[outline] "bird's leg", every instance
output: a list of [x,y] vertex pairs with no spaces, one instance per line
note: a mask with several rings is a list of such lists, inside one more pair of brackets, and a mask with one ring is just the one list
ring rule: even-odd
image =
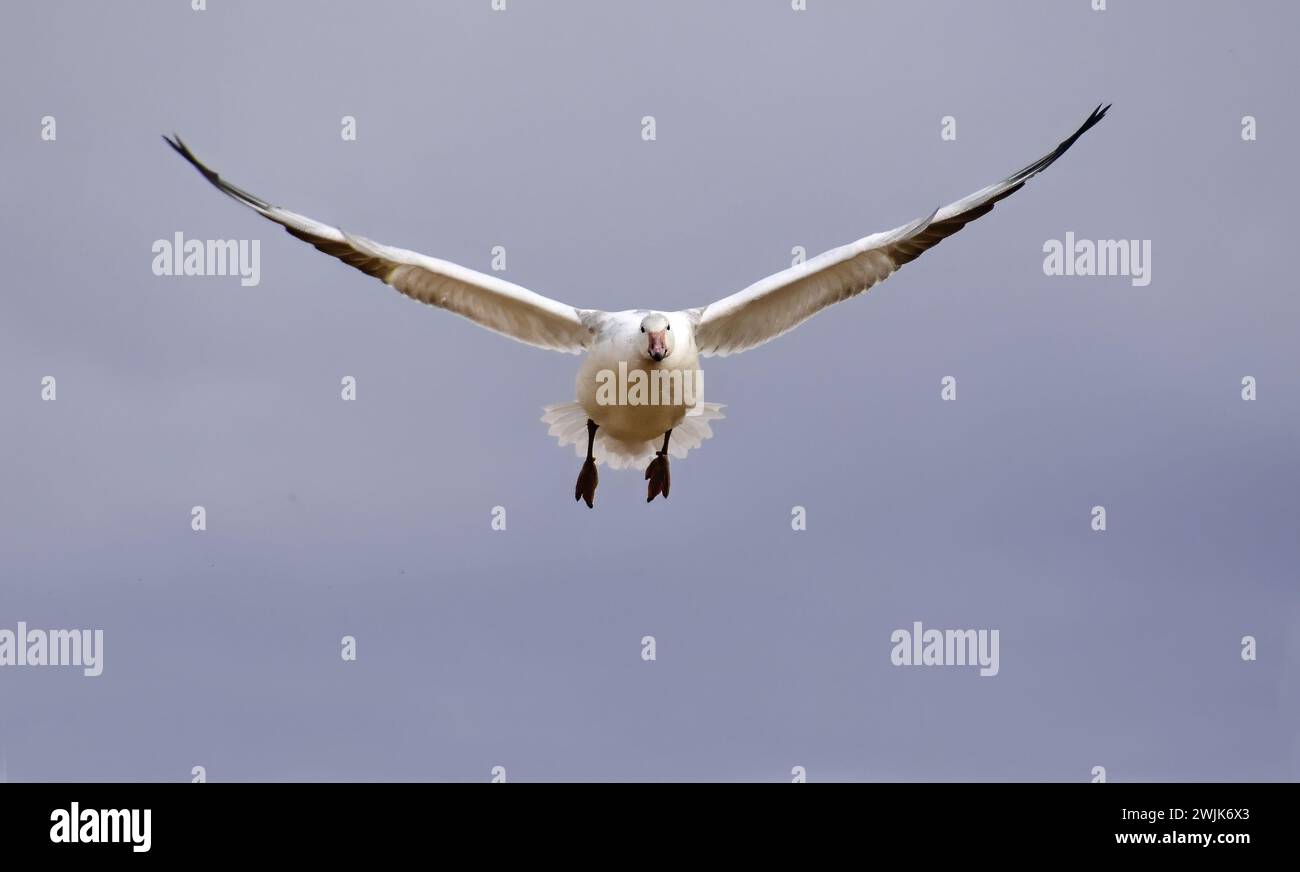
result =
[[581,469],[575,488],[575,501],[581,499],[585,501],[589,508],[593,508],[594,495],[598,482],[598,475],[593,453],[594,441],[598,426],[594,421],[588,419],[587,423],[588,437],[588,446],[587,457]]
[[649,481],[647,502],[651,501],[661,493],[666,500],[669,496],[670,486],[670,474],[668,448],[672,430],[670,428],[665,434],[662,448],[650,463],[645,472],[645,478]]

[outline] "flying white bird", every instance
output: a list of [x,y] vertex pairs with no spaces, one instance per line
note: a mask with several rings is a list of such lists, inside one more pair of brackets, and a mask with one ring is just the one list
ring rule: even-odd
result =
[[576,402],[548,406],[542,419],[561,445],[572,444],[583,461],[574,496],[593,506],[599,462],[616,469],[646,462],[647,502],[670,491],[669,455],[680,458],[713,434],[708,421],[723,417],[720,405],[702,401],[699,358],[743,352],[781,336],[827,306],[857,296],[983,214],[1065,153],[1083,133],[1102,120],[1110,106],[1098,106],[1075,133],[1041,158],[1008,177],[909,224],[829,250],[704,307],[672,312],[637,310],[609,312],[566,305],[509,282],[449,262],[366,239],[277,207],[224,181],[194,155],[179,137],[164,139],[218,189],[317,248],[386,283],[411,298],[456,313],[488,329],[539,348],[586,355],[576,380]]

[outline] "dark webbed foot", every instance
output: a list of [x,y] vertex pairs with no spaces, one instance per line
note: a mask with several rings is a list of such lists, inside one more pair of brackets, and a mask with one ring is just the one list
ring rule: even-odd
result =
[[657,452],[656,456],[650,463],[645,472],[645,477],[648,481],[647,502],[651,501],[661,493],[666,500],[669,495],[671,481],[669,459],[666,452]]
[[665,433],[662,449],[658,452],[645,471],[645,477],[648,482],[648,489],[647,502],[651,502],[657,495],[662,494],[666,500],[669,495],[671,479],[669,465],[668,450],[672,429]]
[[593,507],[594,495],[598,482],[597,468],[594,459],[588,458],[583,464],[575,486],[575,500],[584,500],[589,508]]
[[587,457],[581,470],[575,486],[575,500],[584,500],[589,508],[594,508],[594,495],[598,482],[598,474],[593,452],[594,446],[594,441],[598,426],[595,422],[589,419],[587,423],[588,435],[588,448]]

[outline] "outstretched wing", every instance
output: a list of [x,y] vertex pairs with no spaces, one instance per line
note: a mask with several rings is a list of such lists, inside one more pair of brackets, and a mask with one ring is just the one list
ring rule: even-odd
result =
[[723,356],[744,351],[782,335],[826,307],[862,293],[972,221],[990,211],[997,202],[1020,189],[1028,179],[1036,175],[1065,153],[1077,139],[1105,116],[1109,106],[1098,106],[1075,133],[1045,156],[999,182],[982,189],[915,222],[836,248],[768,277],[743,290],[700,309],[690,311],[696,321],[696,342],[701,354]]
[[422,254],[378,243],[343,231],[273,205],[226,182],[217,173],[199,161],[179,137],[165,139],[171,147],[197,169],[216,188],[320,250],[388,284],[412,299],[454,312],[490,330],[536,347],[578,354],[587,347],[593,334],[583,319],[588,313],[498,278]]

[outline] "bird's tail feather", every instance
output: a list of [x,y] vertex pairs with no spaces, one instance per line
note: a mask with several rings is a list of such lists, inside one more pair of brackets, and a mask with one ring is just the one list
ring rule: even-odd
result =
[[[546,406],[541,421],[549,425],[549,434],[556,437],[561,446],[573,444],[578,457],[585,458],[587,447],[587,413],[577,401]],[[631,443],[609,437],[604,431],[598,430],[592,450],[597,464],[605,464],[612,469],[644,467],[655,454],[660,445],[655,441]],[[696,448],[713,435],[710,421],[724,418],[722,404],[702,402],[698,404],[699,413],[687,416],[673,430],[669,445],[669,456],[676,458],[685,458],[691,449]]]

